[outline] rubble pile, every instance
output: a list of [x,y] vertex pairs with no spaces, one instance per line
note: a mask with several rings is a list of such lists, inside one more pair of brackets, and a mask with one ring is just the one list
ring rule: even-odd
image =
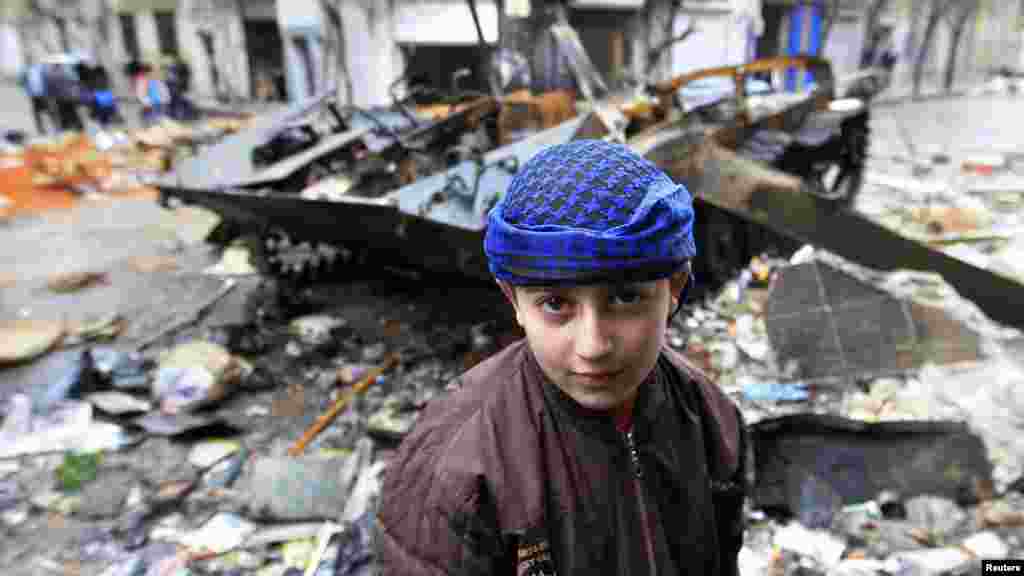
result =
[[[365,574],[374,570],[372,531],[382,476],[392,452],[421,412],[458,374],[519,336],[506,305],[492,290],[480,303],[448,286],[433,291],[377,281],[298,287],[268,280],[247,305],[251,318],[244,324],[176,326],[133,348],[117,337],[81,340],[74,358],[42,395],[26,390],[4,399],[0,429],[0,520],[8,543],[0,551],[0,565],[10,574]],[[1017,356],[1024,337],[990,320],[935,275],[904,271],[880,274],[807,247],[787,259],[761,255],[720,291],[686,309],[668,328],[666,341],[713,377],[740,406],[753,438],[752,484],[742,574],[943,574],[976,568],[980,560],[1024,554],[1024,449],[1019,428],[1024,409],[1024,367]],[[3,351],[11,363],[51,355],[67,327],[19,323],[9,327],[30,350]],[[105,280],[101,275],[76,274],[49,281],[47,290],[80,290]]]
[[245,127],[248,121],[234,118],[213,118],[186,125],[167,119],[147,128],[128,131],[99,132],[92,135],[74,132],[62,133],[51,138],[30,140],[19,146],[7,146],[4,150],[0,170],[4,173],[7,186],[25,186],[25,191],[5,189],[3,193],[5,201],[0,204],[0,216],[17,208],[18,200],[37,189],[70,190],[77,193],[112,193],[125,192],[141,187],[140,176],[169,171],[178,159],[196,154],[200,146],[210,144]]
[[[298,297],[270,285],[250,302],[254,321],[244,325],[193,326],[139,351],[115,342],[87,344],[65,378],[52,383],[44,399],[28,391],[8,397],[0,413],[0,524],[9,538],[0,555],[4,573],[152,574],[362,574],[373,567],[372,527],[382,475],[391,451],[412,426],[419,411],[459,373],[509,341],[495,323],[471,324],[464,319],[442,319],[415,293],[382,294],[380,286],[348,285],[308,290]],[[36,347],[41,355],[51,335],[41,332]]]
[[668,342],[718,379],[721,386],[740,405],[754,440],[753,491],[748,512],[749,528],[741,559],[741,574],[948,574],[980,569],[980,560],[1024,555],[1021,515],[1024,510],[1024,446],[1019,442],[1024,402],[1024,368],[1017,357],[1021,334],[996,324],[935,275],[906,271],[882,274],[807,247],[788,260],[761,256],[718,294],[695,306],[669,329]]

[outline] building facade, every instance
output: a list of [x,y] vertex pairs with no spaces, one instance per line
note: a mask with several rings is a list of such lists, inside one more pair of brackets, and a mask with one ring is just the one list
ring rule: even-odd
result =
[[[480,34],[489,46],[496,47],[504,19],[526,13],[541,0],[477,0],[479,33],[466,0],[42,0],[7,0],[0,9],[0,74],[15,77],[25,65],[49,53],[72,51],[91,53],[116,70],[132,59],[155,62],[175,53],[190,64],[196,96],[223,99],[301,100],[335,84],[346,103],[362,106],[385,105],[391,101],[391,85],[404,74],[414,73],[438,89],[448,90],[458,71],[463,85],[486,90],[486,65],[479,50]],[[692,26],[695,31],[683,41],[672,45],[654,70],[660,79],[707,67],[742,63],[749,59],[811,50],[830,58],[837,77],[858,69],[866,35],[865,7],[870,0],[842,0],[823,44],[823,9],[831,0],[684,0],[669,29],[675,36]],[[648,49],[665,39],[662,31],[670,0],[567,0],[568,16],[596,66],[607,77],[644,75]],[[983,0],[965,28],[957,55],[957,78],[961,81],[976,81],[994,68],[1024,65],[1021,38],[1021,1]],[[895,87],[910,86],[916,61],[924,60],[924,82],[931,87],[942,80],[953,35],[949,25],[939,25],[929,53],[923,58],[921,45],[927,13],[938,0],[889,0],[880,20],[892,32],[897,56]],[[124,75],[114,74],[116,85],[125,87]],[[47,7],[43,14],[32,5]]]

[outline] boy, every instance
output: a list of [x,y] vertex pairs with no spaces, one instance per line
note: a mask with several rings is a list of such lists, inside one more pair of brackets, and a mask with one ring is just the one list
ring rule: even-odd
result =
[[485,248],[491,270],[527,336],[464,374],[453,392],[429,405],[397,452],[384,481],[377,537],[380,566],[385,575],[483,574],[590,575],[737,574],[737,555],[742,544],[745,448],[739,411],[719,390],[663,342],[667,319],[681,304],[695,247],[692,235],[693,214],[690,195],[650,163],[621,145],[587,140],[547,148],[526,163],[513,179],[506,195],[490,213]]

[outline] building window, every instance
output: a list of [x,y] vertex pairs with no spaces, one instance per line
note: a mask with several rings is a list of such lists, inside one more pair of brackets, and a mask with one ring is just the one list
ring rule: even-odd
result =
[[[406,72],[406,82],[411,85],[419,85],[432,90],[422,93],[417,99],[418,103],[425,104],[438,100],[440,96],[469,90],[484,91],[488,90],[485,77],[482,73],[480,52],[478,46],[470,45],[401,44],[407,65]],[[468,76],[463,71],[469,71]]]
[[134,14],[128,13],[119,15],[119,19],[122,33],[125,51],[130,60],[138,60],[140,55],[138,40],[134,18]]
[[155,17],[160,49],[163,54],[178,54],[178,49],[175,15],[171,12],[156,12]]

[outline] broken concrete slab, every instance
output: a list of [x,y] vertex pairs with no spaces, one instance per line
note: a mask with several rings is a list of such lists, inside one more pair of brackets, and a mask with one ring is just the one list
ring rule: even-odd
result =
[[343,513],[351,491],[363,469],[368,465],[372,451],[372,442],[363,438],[352,455],[327,457],[314,455],[297,457],[265,457],[255,459],[248,472],[239,480],[237,489],[246,495],[245,502],[251,516],[276,520],[338,520]]
[[78,513],[86,517],[99,518],[110,518],[118,516],[121,512],[132,490],[139,481],[134,471],[124,469],[122,470],[102,470],[96,480],[86,485],[82,491]]
[[169,479],[191,478],[194,472],[192,468],[187,461],[188,447],[174,443],[166,437],[155,437],[147,439],[132,452],[132,464],[143,476],[147,483],[155,486]]
[[927,362],[942,364],[980,360],[984,352],[982,338],[973,325],[962,322],[947,307],[909,294],[894,295],[890,284],[857,277],[821,257],[781,269],[771,287],[765,321],[767,331],[779,365],[794,363],[798,366],[797,378],[804,381],[828,380],[848,384],[854,379],[906,372]]
[[[763,420],[750,427],[755,448],[756,483],[753,492],[753,501],[759,508],[779,510],[795,515],[807,514],[807,507],[833,516],[841,506],[869,501],[884,490],[891,490],[909,497],[923,494],[934,494],[957,500],[972,499],[977,482],[991,482],[992,466],[985,456],[983,441],[960,422],[900,422],[866,423],[830,415],[800,414]],[[822,498],[825,492],[833,498]]]

